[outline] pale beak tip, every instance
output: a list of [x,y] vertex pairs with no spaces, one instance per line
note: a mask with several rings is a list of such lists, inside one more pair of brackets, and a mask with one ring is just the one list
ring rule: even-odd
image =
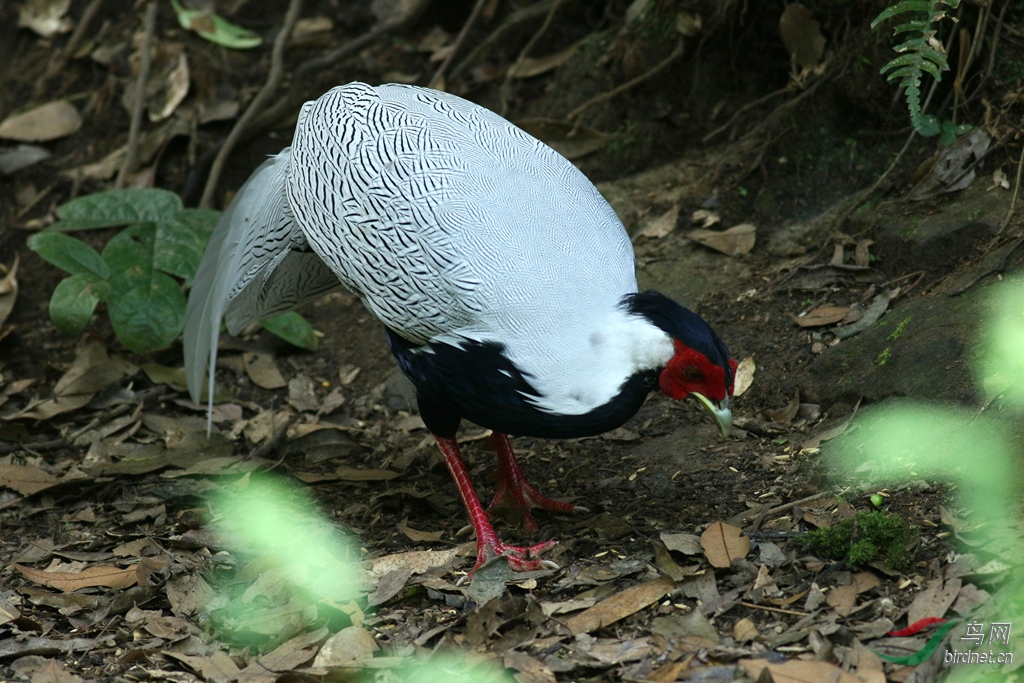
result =
[[703,408],[709,412],[723,437],[728,437],[731,430],[732,422],[732,416],[729,404],[729,398],[727,397],[717,404],[713,402],[701,394],[695,392],[691,394],[697,399]]

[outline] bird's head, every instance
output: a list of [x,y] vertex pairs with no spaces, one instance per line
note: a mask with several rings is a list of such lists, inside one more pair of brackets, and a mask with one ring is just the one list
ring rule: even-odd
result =
[[714,361],[704,353],[688,346],[677,339],[673,339],[675,354],[661,372],[659,378],[659,388],[667,396],[679,400],[692,396],[710,413],[723,436],[728,436],[731,426],[730,400],[733,394],[735,371],[738,364],[728,356],[713,355]]
[[659,389],[666,395],[678,401],[693,396],[709,413],[724,436],[728,436],[732,421],[730,402],[734,389],[734,382],[737,363],[732,359],[726,346],[706,322],[696,314],[657,292],[648,291],[634,295],[629,302],[629,310],[643,316],[670,336],[673,340],[674,354],[659,374]]

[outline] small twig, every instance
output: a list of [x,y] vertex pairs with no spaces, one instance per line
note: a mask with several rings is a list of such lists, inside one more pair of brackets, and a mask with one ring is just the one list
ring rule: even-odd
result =
[[765,606],[741,601],[739,604],[748,608],[762,610],[779,613],[803,617],[809,616],[807,612],[801,612],[774,607]]
[[[286,439],[288,431],[300,417],[301,413],[293,413],[288,418],[273,434],[268,440],[253,450],[250,454],[250,459],[264,459],[279,448],[283,444]],[[277,462],[268,468],[268,471],[276,468],[282,463],[285,456],[283,456]]]
[[301,0],[290,0],[284,23],[274,43],[271,54],[271,64],[267,80],[232,129],[222,145],[213,163],[199,204],[200,208],[211,208],[217,185],[227,159],[248,125],[263,108],[269,98],[279,85],[283,77],[284,69],[283,59],[284,51],[300,14],[302,5]]
[[15,452],[24,450],[29,452],[53,450],[60,447],[70,445],[68,440],[63,438],[39,442],[9,443],[0,443],[0,455],[5,455]]
[[145,94],[151,66],[151,51],[155,30],[158,4],[155,0],[150,0],[147,6],[145,18],[145,33],[142,48],[140,70],[136,81],[132,114],[130,125],[127,149],[115,182],[115,188],[123,187],[128,173],[133,170],[137,153],[139,133],[141,127],[143,111],[145,103]]
[[680,39],[672,52],[667,58],[644,73],[626,82],[607,92],[597,95],[573,110],[566,116],[567,121],[577,117],[584,111],[594,105],[611,99],[645,81],[660,72],[678,58],[683,52],[684,41]]
[[487,0],[477,0],[470,14],[459,33],[448,54],[440,65],[429,83],[429,87],[434,88],[444,89],[444,75],[464,41],[469,31],[478,18]]
[[820,492],[816,494],[772,508],[765,513],[766,517],[786,512],[800,505],[815,501],[828,495],[826,492]]
[[516,60],[507,70],[500,90],[501,100],[501,116],[506,116],[508,107],[509,93],[512,77],[516,70],[523,62],[537,42],[542,37],[549,27],[557,11],[563,0],[555,0],[547,14],[544,21],[541,26],[521,50]]
[[[299,85],[306,76],[316,72],[320,72],[369,45],[382,36],[404,25],[404,22],[381,23],[369,31],[342,45],[329,54],[306,61],[297,68],[293,74],[287,91],[273,104],[257,115],[241,133],[235,144],[249,140],[276,123],[299,104]],[[190,170],[181,194],[187,204],[192,204],[199,191],[201,182],[225,143],[221,142],[206,150],[198,159]]]
[[1022,179],[1022,168],[1024,168],[1024,147],[1023,145],[1018,164],[1014,190],[1011,200],[1011,203],[1006,215],[1003,220],[997,233],[997,235],[1002,233],[1008,225],[1013,217]]
[[976,92],[978,92],[991,75],[994,70],[996,56],[998,53],[998,47],[1002,29],[1004,25],[1003,21],[1005,13],[1010,5],[1010,0],[1006,0],[998,18],[989,49],[990,55],[986,70],[977,86]]
[[516,10],[507,16],[505,20],[484,39],[478,43],[462,61],[451,70],[451,77],[456,78],[479,59],[510,30],[519,24],[544,15],[552,5],[562,0],[542,0]]
[[85,9],[75,28],[64,47],[59,51],[49,63],[43,75],[37,80],[33,98],[38,98],[45,89],[50,79],[60,71],[77,49],[93,19],[103,4],[103,0],[92,0]]
[[791,85],[787,86],[762,97],[739,108],[727,122],[718,128],[705,135],[700,141],[705,144],[730,127],[739,117],[748,111],[780,95],[791,92]]

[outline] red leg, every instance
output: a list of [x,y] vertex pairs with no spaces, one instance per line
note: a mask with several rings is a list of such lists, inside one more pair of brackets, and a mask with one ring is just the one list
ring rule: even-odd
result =
[[490,443],[498,455],[498,477],[496,493],[489,508],[506,507],[513,509],[521,514],[522,526],[526,531],[535,532],[539,529],[532,516],[530,509],[535,507],[551,511],[567,513],[575,511],[577,507],[573,504],[553,500],[543,495],[529,483],[517,460],[507,435],[495,432],[490,436]]
[[532,571],[556,566],[553,562],[535,559],[535,556],[557,545],[557,541],[552,540],[531,546],[524,547],[508,545],[501,541],[490,522],[474,490],[462,459],[456,439],[448,439],[435,436],[475,530],[477,538],[477,560],[469,575],[495,557],[506,556],[512,571]]

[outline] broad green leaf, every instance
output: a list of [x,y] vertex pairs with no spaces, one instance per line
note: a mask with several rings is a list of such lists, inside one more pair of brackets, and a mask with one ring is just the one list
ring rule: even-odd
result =
[[183,329],[186,300],[177,281],[165,274],[155,271],[149,281],[142,281],[126,291],[112,291],[108,304],[110,319],[119,340],[129,349],[141,355],[166,348],[173,342]]
[[103,251],[103,258],[109,267],[110,273],[109,279],[114,290],[114,295],[131,288],[134,282],[141,280],[148,281],[153,273],[157,226],[153,223],[143,223],[124,229],[110,240]]
[[300,314],[293,311],[274,316],[261,321],[261,325],[273,334],[298,347],[314,350],[318,347],[318,338],[314,329]]
[[106,279],[109,275],[108,265],[100,255],[91,247],[79,240],[63,234],[51,232],[42,232],[31,236],[27,242],[29,247],[50,263],[73,275],[86,274],[91,274],[100,279]]
[[173,218],[182,207],[182,202],[176,194],[165,190],[130,188],[87,195],[68,202],[56,210],[60,221],[51,226],[50,230],[61,231],[70,231],[94,229],[128,225],[146,221],[158,221]]
[[183,278],[189,285],[195,275],[207,244],[219,217],[219,212],[199,209],[182,209],[171,221],[164,221],[157,224],[154,258],[154,266],[159,270]]
[[50,302],[49,310],[51,319],[60,332],[69,336],[78,336],[87,325],[97,304],[108,296],[110,289],[110,284],[90,273],[80,273],[71,276],[61,281],[54,290]]
[[939,134],[941,130],[939,119],[933,115],[922,115],[914,122],[917,133],[923,137],[932,137]]
[[222,46],[234,49],[250,49],[258,46],[262,43],[262,39],[252,32],[229,22],[217,15],[207,10],[191,10],[184,8],[175,0],[170,0],[182,28],[193,31],[206,40]]

